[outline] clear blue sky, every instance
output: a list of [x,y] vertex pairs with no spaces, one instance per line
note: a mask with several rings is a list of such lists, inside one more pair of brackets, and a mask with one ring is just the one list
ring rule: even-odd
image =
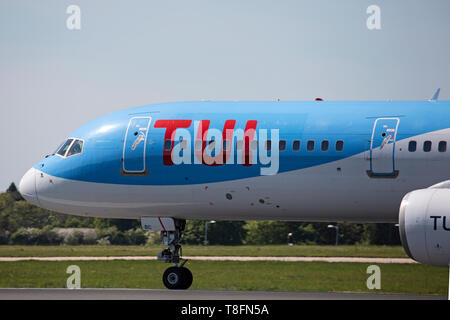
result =
[[[420,100],[430,98],[437,87],[442,87],[441,99],[450,99],[450,1],[446,0],[381,0],[320,0],[316,1],[284,0],[275,1],[257,0],[172,0],[168,1],[16,0],[1,0],[0,5],[0,190],[5,190],[11,181],[18,183],[23,173],[46,154],[51,152],[71,132],[84,123],[103,114],[130,107],[158,102],[208,99],[215,100],[309,100],[319,97],[329,100],[380,100],[393,99]],[[71,31],[66,28],[66,7],[76,3],[81,9],[81,30]],[[368,30],[366,26],[366,9],[373,3],[381,8],[381,30]]]

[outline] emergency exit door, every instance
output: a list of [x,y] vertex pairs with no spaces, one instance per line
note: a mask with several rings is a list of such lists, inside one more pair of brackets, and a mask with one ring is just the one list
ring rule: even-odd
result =
[[378,177],[396,177],[398,174],[395,161],[395,147],[399,118],[380,118],[376,119],[373,127],[370,148],[370,170],[368,170],[369,176]]
[[148,173],[148,169],[146,167],[146,145],[149,128],[151,121],[151,117],[132,117],[129,121],[124,141],[123,154],[123,168],[122,172],[125,174],[144,174]]

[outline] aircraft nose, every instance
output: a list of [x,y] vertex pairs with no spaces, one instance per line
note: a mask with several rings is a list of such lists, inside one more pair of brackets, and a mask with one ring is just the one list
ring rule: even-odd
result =
[[36,169],[32,168],[25,173],[25,174],[22,178],[19,184],[19,191],[22,196],[29,202],[37,205],[38,203],[36,189],[35,177],[36,173]]

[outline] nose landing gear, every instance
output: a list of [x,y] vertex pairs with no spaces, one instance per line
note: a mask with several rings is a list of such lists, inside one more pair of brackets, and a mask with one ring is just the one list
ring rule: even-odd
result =
[[[161,231],[162,241],[163,239],[163,244],[170,246],[157,255],[158,260],[174,264],[174,266],[168,268],[164,273],[162,279],[165,286],[169,289],[188,289],[191,285],[193,281],[193,277],[191,271],[183,266],[188,260],[181,258],[182,252],[181,246],[179,243],[182,237],[182,233],[184,230],[186,221],[176,219],[174,220],[175,226],[175,231]],[[184,261],[180,264],[180,260]]]

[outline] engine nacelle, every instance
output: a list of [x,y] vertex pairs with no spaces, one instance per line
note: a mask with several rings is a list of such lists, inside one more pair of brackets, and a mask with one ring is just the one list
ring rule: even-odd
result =
[[421,263],[435,266],[448,267],[450,263],[450,189],[423,189],[410,192],[404,197],[401,203],[399,215],[399,221],[400,235],[403,247],[409,257]]

